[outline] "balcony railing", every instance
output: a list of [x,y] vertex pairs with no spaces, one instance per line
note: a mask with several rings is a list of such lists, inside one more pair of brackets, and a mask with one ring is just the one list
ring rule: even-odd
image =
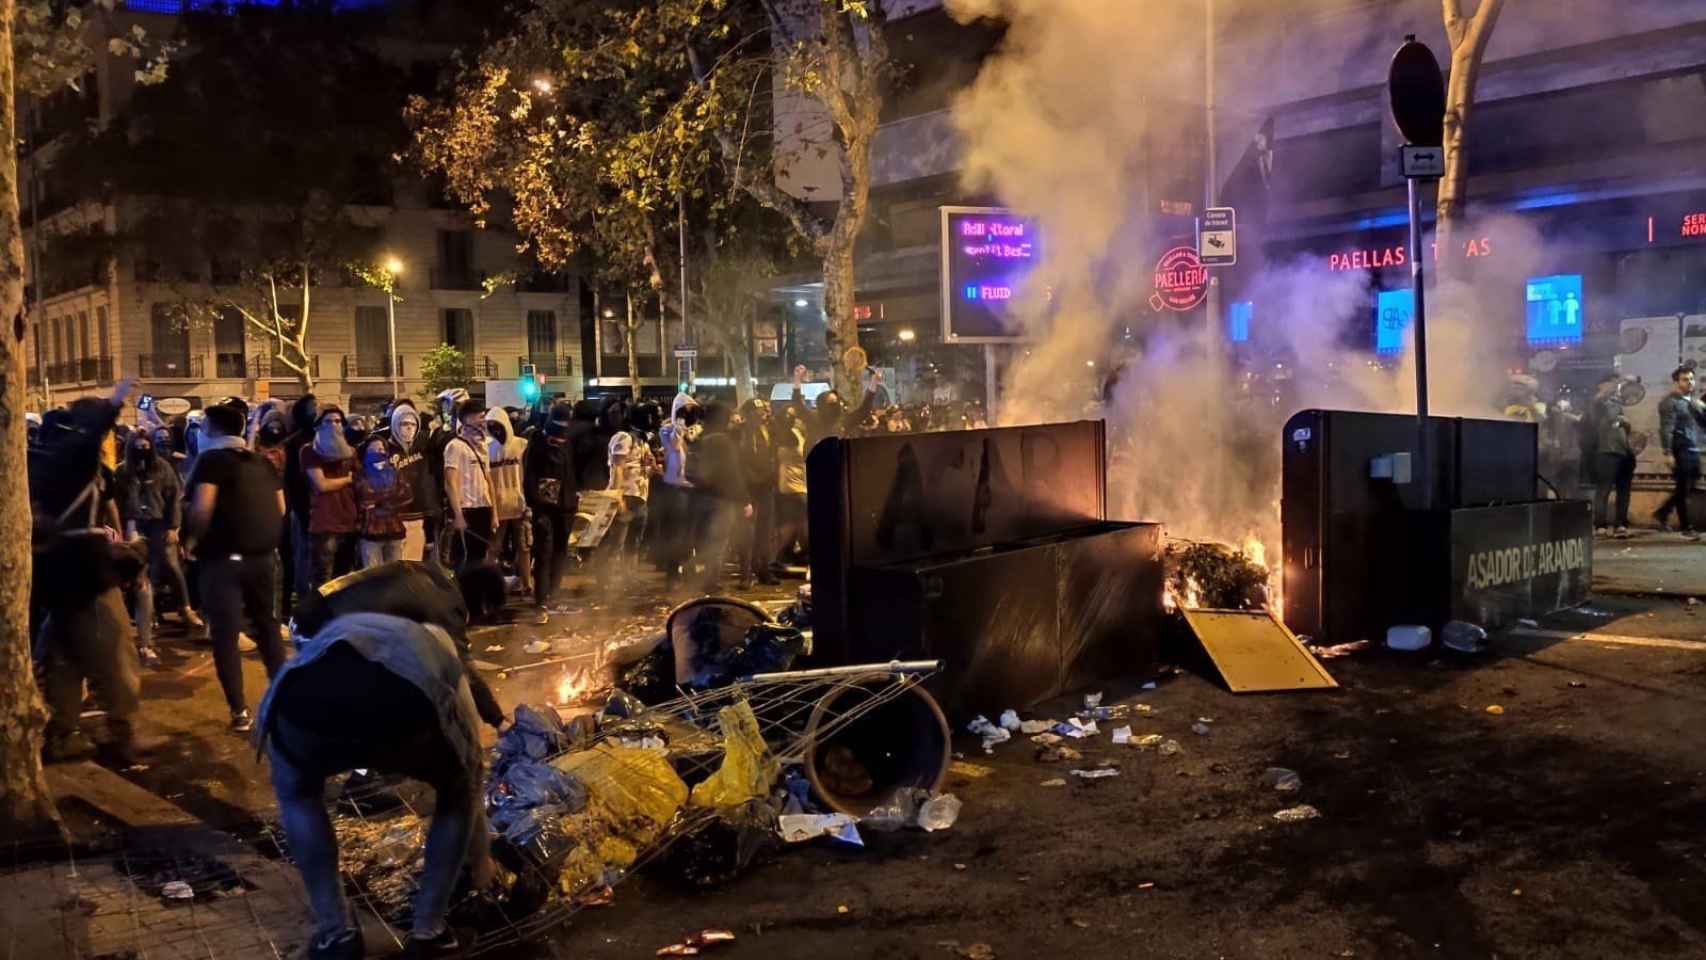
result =
[[139,363],[138,367],[140,377],[147,379],[199,380],[205,378],[205,357],[197,355],[174,354],[170,355],[150,354],[142,354],[138,356]]
[[342,378],[346,380],[384,380],[403,376],[404,364],[402,355],[398,354],[394,358],[381,354],[344,355],[342,362]]
[[486,272],[469,269],[450,269],[435,267],[430,270],[431,289],[438,290],[473,291],[482,290],[487,276]]
[[32,368],[31,373],[37,383],[44,372],[50,385],[61,385],[81,383],[113,383],[113,363],[110,357],[87,357],[48,364],[39,369]]
[[224,379],[244,379],[248,377],[247,358],[241,353],[219,353],[215,355],[216,377]]
[[519,377],[522,367],[531,364],[539,374],[552,377],[567,377],[573,375],[573,367],[572,356],[543,355],[518,356],[518,366],[517,373]]
[[[251,377],[258,379],[295,380],[299,378],[297,371],[272,357],[264,354],[259,354],[248,358],[248,367]],[[316,379],[320,376],[319,355],[312,355],[307,358],[310,377]]]
[[499,378],[498,365],[486,356],[471,356],[467,358],[469,380],[486,380]]

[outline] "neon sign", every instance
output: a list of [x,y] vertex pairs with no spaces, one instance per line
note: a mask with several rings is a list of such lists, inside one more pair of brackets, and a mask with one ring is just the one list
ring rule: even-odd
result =
[[1528,343],[1533,346],[1579,342],[1583,339],[1583,279],[1581,274],[1564,274],[1531,278],[1526,283],[1526,330]]
[[[1349,271],[1379,269],[1405,266],[1409,262],[1407,245],[1400,244],[1374,248],[1358,249],[1328,254],[1327,263],[1330,270],[1345,272]],[[1463,256],[1467,259],[1486,257],[1493,255],[1493,248],[1489,236],[1463,240]],[[1435,261],[1438,257],[1437,243],[1429,243]]]
[[1694,212],[1684,216],[1681,224],[1680,235],[1685,238],[1706,237],[1706,212]]
[[1018,303],[1024,300],[1031,271],[1041,256],[1036,222],[1000,208],[942,207],[942,307],[945,341],[972,342],[1008,342],[1021,339],[1024,332],[1014,312]]
[[1159,311],[1164,309],[1181,312],[1193,309],[1201,303],[1206,296],[1209,283],[1209,275],[1194,247],[1180,246],[1168,250],[1156,265],[1154,276],[1154,293],[1149,301],[1152,308]]

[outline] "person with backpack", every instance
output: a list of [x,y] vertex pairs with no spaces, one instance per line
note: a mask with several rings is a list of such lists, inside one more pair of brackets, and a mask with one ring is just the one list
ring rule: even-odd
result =
[[177,604],[181,622],[191,630],[202,630],[205,625],[190,605],[190,594],[178,553],[182,490],[177,472],[169,462],[160,458],[147,431],[133,431],[126,444],[126,452],[113,480],[127,539],[144,541],[148,548],[149,570],[136,581],[136,624],[139,652],[144,662],[159,662],[152,643],[156,605],[154,579],[170,589]]
[[528,442],[523,458],[523,492],[532,516],[533,589],[537,615],[543,622],[560,586],[569,558],[568,542],[579,500],[576,467],[571,437],[572,407],[565,401],[553,405]]
[[513,557],[515,573],[525,591],[531,592],[531,581],[529,548],[530,532],[525,529],[527,507],[523,490],[523,460],[528,444],[517,434],[508,412],[500,406],[491,408],[486,415],[485,424],[489,439],[487,447],[495,518],[494,555],[500,559],[505,556]]
[[206,410],[202,448],[190,477],[185,551],[198,558],[200,590],[214,652],[215,668],[230,711],[232,731],[243,733],[253,729],[244,689],[237,634],[247,625],[270,678],[277,674],[286,658],[274,607],[275,577],[274,555],[279,545],[285,508],[283,488],[269,460],[247,448],[243,441],[244,417],[234,406],[214,405]]

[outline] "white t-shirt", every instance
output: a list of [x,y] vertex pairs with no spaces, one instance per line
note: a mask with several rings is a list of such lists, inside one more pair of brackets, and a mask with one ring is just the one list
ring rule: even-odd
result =
[[628,430],[615,432],[609,443],[607,461],[611,474],[615,476],[619,468],[625,467],[621,489],[623,496],[645,499],[648,491],[648,483],[643,466],[645,449]]
[[453,467],[457,472],[457,484],[455,489],[450,489],[449,494],[456,498],[457,505],[463,509],[487,508],[493,506],[488,470],[487,456],[482,444],[478,445],[469,443],[465,438],[459,436],[452,439],[445,448],[446,486],[449,487],[449,472]]

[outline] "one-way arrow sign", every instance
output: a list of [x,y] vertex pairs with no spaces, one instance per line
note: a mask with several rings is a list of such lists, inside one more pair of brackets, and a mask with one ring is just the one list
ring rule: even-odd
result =
[[1405,145],[1401,149],[1401,173],[1407,179],[1438,179],[1444,176],[1443,148],[1438,146]]

